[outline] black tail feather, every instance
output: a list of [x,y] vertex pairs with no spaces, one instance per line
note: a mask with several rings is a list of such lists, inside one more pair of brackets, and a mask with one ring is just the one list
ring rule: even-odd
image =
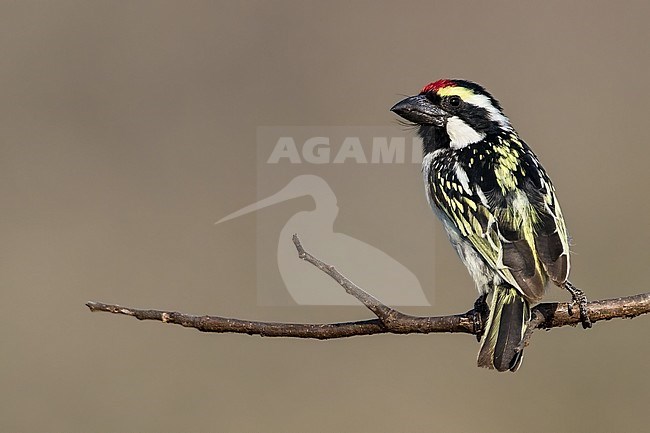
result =
[[499,371],[516,371],[521,363],[523,354],[518,348],[530,317],[530,305],[513,286],[504,286],[493,289],[490,313],[481,344],[481,348],[478,357],[478,366],[495,369]]

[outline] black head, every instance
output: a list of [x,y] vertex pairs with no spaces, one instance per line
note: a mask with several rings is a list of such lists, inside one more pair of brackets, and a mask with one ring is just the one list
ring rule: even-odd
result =
[[459,148],[482,140],[488,135],[512,130],[509,119],[504,115],[500,103],[482,87],[470,81],[462,80],[445,80],[436,81],[425,86],[418,95],[404,99],[391,108],[392,111],[407,120],[421,126],[420,133],[424,136],[446,136],[448,142],[451,147]]

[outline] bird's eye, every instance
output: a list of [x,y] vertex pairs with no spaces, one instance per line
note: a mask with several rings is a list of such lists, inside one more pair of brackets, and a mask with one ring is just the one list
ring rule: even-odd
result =
[[460,106],[462,101],[460,97],[453,95],[455,96],[451,96],[448,100],[449,105],[453,107],[458,107]]

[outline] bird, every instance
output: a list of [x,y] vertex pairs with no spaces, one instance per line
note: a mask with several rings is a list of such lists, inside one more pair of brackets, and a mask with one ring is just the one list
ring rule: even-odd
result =
[[579,308],[583,328],[591,327],[586,306],[586,294],[568,281],[570,266],[569,239],[565,222],[552,182],[536,155],[516,131],[497,100],[481,85],[465,79],[440,79],[426,85],[417,95],[408,97],[395,104],[390,110],[413,125],[422,140],[423,154],[422,170],[427,199],[434,212],[442,222],[451,243],[472,277],[479,292],[474,311],[481,316],[477,321],[486,324],[479,333],[480,348],[477,360],[478,366],[501,371],[517,371],[523,359],[523,341],[533,306],[541,301],[549,281],[568,291]]

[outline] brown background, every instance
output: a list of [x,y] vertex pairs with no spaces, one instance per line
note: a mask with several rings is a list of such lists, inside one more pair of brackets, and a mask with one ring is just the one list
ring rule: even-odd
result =
[[[571,328],[536,334],[520,372],[502,375],[475,368],[476,341],[463,335],[380,336],[325,342],[204,334],[188,329],[87,312],[83,302],[94,300],[270,320],[331,321],[369,317],[363,308],[257,307],[255,288],[255,216],[242,218],[221,229],[212,222],[255,200],[255,138],[258,125],[388,125],[396,122],[388,107],[437,77],[465,77],[481,82],[500,99],[518,130],[540,156],[554,180],[575,242],[572,280],[594,299],[648,291],[648,143],[650,35],[648,2],[424,2],[381,5],[368,2],[1,2],[0,7],[0,342],[0,430],[21,432],[228,431],[264,432],[531,431],[645,431],[650,393],[648,318],[598,324],[589,332]],[[414,268],[423,283],[435,280],[434,306],[416,313],[442,314],[467,310],[475,296],[471,283],[424,201],[417,165],[386,173],[385,184],[368,186],[370,196],[383,195],[391,205],[375,210],[367,197],[340,194],[338,228],[384,249]],[[310,203],[306,198],[268,210],[288,215]],[[418,261],[436,248],[434,267]],[[567,299],[557,289],[549,297]]]

